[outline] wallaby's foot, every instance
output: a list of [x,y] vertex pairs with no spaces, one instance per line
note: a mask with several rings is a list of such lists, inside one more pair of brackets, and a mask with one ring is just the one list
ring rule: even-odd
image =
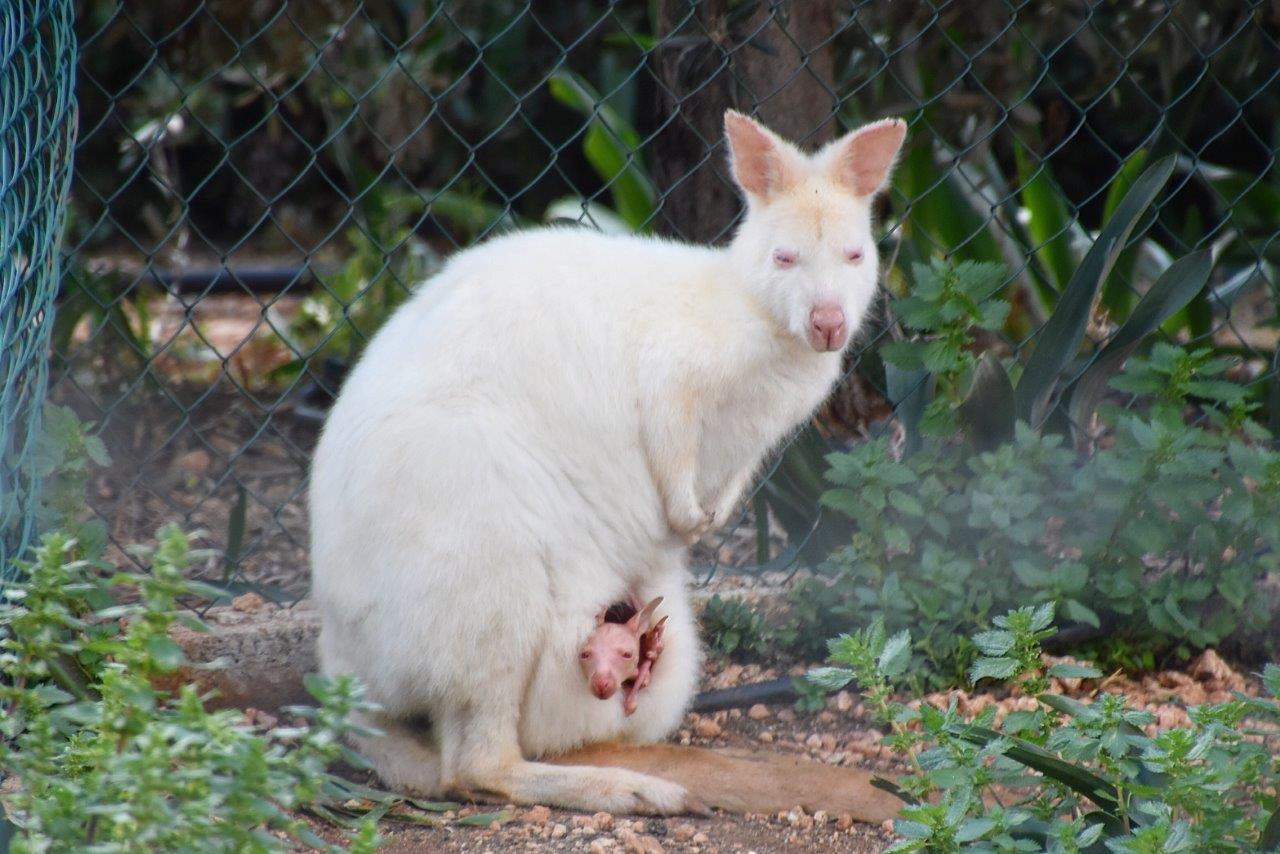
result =
[[458,789],[461,794],[503,802],[530,805],[540,804],[590,812],[603,811],[619,814],[646,814],[669,815],[690,813],[705,814],[707,808],[681,785],[650,775],[624,769],[558,765],[543,763],[523,762],[483,782],[478,781]]

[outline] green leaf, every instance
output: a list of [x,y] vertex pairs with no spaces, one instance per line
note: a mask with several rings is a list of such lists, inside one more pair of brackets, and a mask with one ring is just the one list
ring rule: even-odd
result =
[[1035,426],[1043,420],[1048,399],[1063,369],[1079,350],[1096,293],[1109,274],[1116,259],[1141,217],[1167,182],[1175,166],[1175,158],[1170,156],[1157,161],[1140,176],[1118,207],[1113,217],[1103,228],[1064,290],[1055,311],[1038,334],[1036,347],[1022,374],[1015,393],[1019,416]]
[[981,838],[997,826],[996,822],[990,818],[982,817],[980,818],[972,818],[966,821],[957,829],[954,838],[956,842],[971,842]]
[[1075,664],[1062,663],[1052,665],[1047,672],[1049,676],[1060,678],[1100,678],[1102,674],[1096,667]]
[[1006,679],[1013,677],[1018,672],[1019,664],[1018,659],[1007,657],[985,657],[977,660],[969,671],[969,680],[975,683],[985,678]]
[[978,633],[973,636],[974,643],[983,654],[989,656],[1003,656],[1012,649],[1015,643],[1015,637],[1012,632],[1001,630],[991,630]]
[[1077,600],[1073,599],[1068,599],[1063,602],[1064,611],[1067,617],[1075,622],[1087,624],[1096,628],[1100,628],[1100,620],[1096,612]]
[[987,351],[979,359],[967,396],[959,407],[960,418],[966,433],[979,451],[990,450],[1013,439],[1016,416],[1016,410],[1013,387],[1007,372],[994,353]]
[[910,635],[907,630],[902,630],[888,639],[878,658],[877,666],[883,676],[890,679],[897,677],[905,671],[910,661],[911,648]]
[[507,811],[503,810],[494,812],[480,813],[458,819],[455,824],[463,826],[487,827],[496,822],[500,825],[511,820],[511,813]]
[[838,691],[854,680],[854,672],[845,668],[825,666],[810,669],[805,676],[809,682],[827,692]]
[[1069,413],[1073,427],[1079,428],[1087,425],[1107,385],[1131,354],[1146,337],[1191,300],[1207,284],[1212,268],[1212,255],[1207,249],[1183,257],[1169,266],[1143,297],[1127,320],[1103,348],[1090,366],[1069,391]]
[[608,186],[617,212],[634,230],[643,230],[647,228],[654,214],[657,194],[652,182],[644,171],[640,159],[642,139],[634,127],[604,100],[584,79],[562,68],[555,72],[548,81],[552,95],[561,103],[577,111],[591,120],[583,140],[583,151],[588,161]]
[[175,669],[185,662],[186,658],[182,648],[170,638],[166,636],[160,635],[149,638],[147,642],[147,651],[157,666],[164,670],[171,670]]
[[1026,229],[1031,240],[1035,257],[1039,260],[1049,275],[1055,292],[1061,292],[1070,279],[1075,267],[1075,260],[1071,250],[1071,229],[1074,222],[1064,201],[1065,195],[1053,180],[1047,162],[1033,163],[1021,145],[1014,145],[1014,152],[1018,178],[1021,185],[1020,201],[1030,216]]

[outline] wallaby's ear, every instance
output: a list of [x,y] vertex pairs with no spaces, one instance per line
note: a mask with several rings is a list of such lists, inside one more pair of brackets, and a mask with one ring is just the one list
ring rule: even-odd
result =
[[736,182],[749,195],[765,202],[794,183],[797,170],[797,156],[791,146],[775,134],[748,117],[734,110],[725,113],[725,131],[729,143],[731,168]]
[[899,119],[886,119],[862,126],[830,144],[832,155],[831,165],[837,182],[858,196],[874,195],[885,186],[906,134],[906,123]]

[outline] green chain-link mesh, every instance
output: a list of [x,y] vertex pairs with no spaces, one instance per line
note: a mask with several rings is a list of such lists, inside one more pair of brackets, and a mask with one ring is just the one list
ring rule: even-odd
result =
[[[786,136],[815,146],[844,128],[889,114],[910,120],[910,141],[883,210],[891,277],[931,254],[1002,262],[1023,308],[1062,287],[1063,263],[1105,219],[1113,190],[1158,156],[1176,154],[1180,164],[1150,227],[1116,268],[1103,307],[1120,317],[1168,257],[1211,245],[1218,260],[1213,291],[1193,305],[1189,337],[1243,356],[1254,387],[1275,386],[1276,335],[1269,329],[1279,260],[1280,14],[1273,3],[938,0],[706,0],[398,2],[394,0],[174,0],[158,4],[84,0],[77,24],[83,46],[78,93],[82,114],[67,281],[55,336],[56,397],[100,425],[116,460],[89,498],[118,543],[145,538],[166,518],[206,529],[210,544],[228,553],[210,572],[301,591],[306,579],[305,471],[327,394],[379,321],[449,252],[511,225],[568,217],[614,228],[717,241],[732,227],[738,208],[724,162],[720,117],[728,106],[757,115]],[[845,425],[845,440],[891,415],[867,355],[888,326],[874,323],[825,421]],[[822,479],[784,462],[770,473],[770,512],[784,514],[787,493],[814,495]],[[744,525],[724,557],[777,555],[766,533]],[[998,347],[1016,354],[1044,318],[1031,318]],[[793,508],[789,541],[803,540],[809,508]],[[40,341],[24,332],[26,354]]]
[[33,532],[32,495],[37,462],[34,453],[46,383],[47,350],[53,304],[59,285],[59,242],[63,227],[75,132],[74,84],[76,55],[72,0],[8,0],[0,6],[0,438],[0,566],[9,567],[8,557],[21,551]]

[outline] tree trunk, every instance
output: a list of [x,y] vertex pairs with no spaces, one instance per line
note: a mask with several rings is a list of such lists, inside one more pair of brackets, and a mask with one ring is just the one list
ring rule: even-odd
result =
[[834,28],[833,0],[765,0],[742,4],[730,12],[728,0],[658,0],[658,31],[662,39],[654,53],[659,82],[660,114],[666,124],[655,141],[654,174],[662,197],[656,224],[658,231],[690,241],[712,243],[725,241],[739,212],[739,197],[730,174],[723,137],[723,114],[729,107],[756,117],[784,137],[813,148],[828,140],[836,128],[831,38]]

